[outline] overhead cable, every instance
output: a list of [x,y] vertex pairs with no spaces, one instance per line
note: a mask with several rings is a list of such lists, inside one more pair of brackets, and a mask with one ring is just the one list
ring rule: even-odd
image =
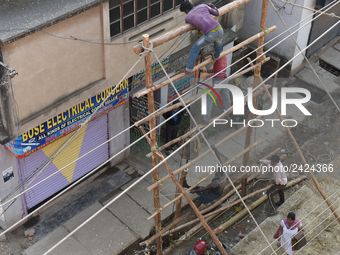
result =
[[[25,191],[17,195],[13,198],[0,205],[1,206],[5,205],[26,192],[35,187],[44,181],[45,181],[56,174],[77,161],[108,142],[114,139],[125,132],[132,128],[134,126],[131,126],[116,135],[89,152],[78,158],[61,169],[47,177],[43,180],[31,187]],[[261,57],[285,40],[291,36],[289,35],[276,44],[259,56],[252,61],[254,61]],[[258,50],[260,47],[257,48],[242,58],[235,62],[230,65],[224,69],[225,71],[228,67],[229,68],[240,61]],[[240,69],[223,81],[221,83],[232,78],[234,74],[235,75],[244,69],[245,69],[246,66],[251,65],[248,63]],[[283,34],[287,32],[288,31],[285,31],[280,34],[263,45],[264,46],[269,43]],[[188,91],[181,95],[184,96],[188,94],[194,90],[195,88],[199,86],[199,83],[198,85],[194,87]],[[172,104],[170,101],[169,103],[165,105],[155,112],[159,111]],[[312,21],[312,20],[293,32],[293,34],[300,30],[301,29],[306,25]],[[215,76],[217,75],[217,73],[205,79],[205,82],[211,79]],[[157,126],[157,128],[161,126],[161,124],[163,124],[167,121],[164,121],[164,122]],[[179,114],[182,111],[177,111],[175,115]],[[128,149],[129,147],[133,145],[134,144],[130,144],[130,146],[125,148],[124,150]],[[194,100],[190,105],[199,100]],[[296,26],[297,24],[293,25],[290,29]],[[325,7],[325,8],[332,4],[330,3],[329,5]],[[139,138],[142,139],[143,137]],[[301,21],[302,22],[305,20]],[[150,132],[153,130],[149,131]]]

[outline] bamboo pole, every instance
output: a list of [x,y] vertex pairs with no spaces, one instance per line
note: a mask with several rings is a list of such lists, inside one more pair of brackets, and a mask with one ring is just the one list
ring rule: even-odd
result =
[[[187,24],[180,27],[174,29],[164,34],[159,36],[152,40],[151,41],[153,45],[153,47],[157,47],[169,41],[174,38],[179,36],[194,29],[196,29],[196,27],[190,24]],[[216,17],[212,16],[215,18],[219,17],[243,5],[251,1],[252,0],[237,0],[224,6],[218,9],[219,11],[219,16]],[[138,44],[138,45],[134,46],[133,49],[136,54],[140,54],[143,50],[142,46]]]
[[[217,228],[214,231],[215,234],[219,234],[220,233],[224,230],[232,225],[237,221],[243,217],[248,214],[248,212],[246,208],[245,208],[238,214],[233,217],[225,223],[221,225]],[[250,211],[251,211],[268,199],[267,195],[266,194],[249,206],[248,207]],[[285,188],[286,189],[306,179],[307,178],[306,176],[302,176],[302,177],[296,179],[288,183]]]
[[[140,246],[149,245],[159,236],[163,235],[164,233],[180,222],[184,220],[190,216],[190,214],[185,214],[179,218],[174,222],[170,224],[159,232],[154,235],[155,236],[150,237],[147,241],[143,242],[140,243]],[[235,193],[235,190],[233,189],[225,195],[212,205],[209,207],[201,211],[202,215],[203,214],[212,210],[222,203],[233,194]],[[247,183],[248,183],[257,177],[262,172],[254,173],[251,177],[247,178]],[[263,159],[267,159],[273,155],[278,151],[281,149],[277,147],[277,149],[265,156]],[[237,191],[241,188],[241,184],[236,187]],[[227,187],[225,187],[224,191],[228,189],[231,185],[230,183]],[[233,183],[237,182],[240,178],[239,178],[235,180],[234,179]]]
[[[189,196],[184,189],[177,180],[170,167],[167,163],[168,162],[164,161],[163,165],[166,169],[172,180],[174,182],[178,189],[183,195],[188,202],[199,219],[200,219],[201,223],[207,231],[223,255],[228,255],[221,243],[216,236],[201,214],[199,210]],[[158,151],[156,151],[157,156],[163,161],[164,159],[163,154]]]
[[[262,5],[261,22],[260,27],[260,31],[264,31],[266,28],[267,14],[268,0],[263,0]],[[262,55],[263,51],[264,35],[259,38],[258,42],[258,46],[257,55],[258,58],[256,62],[260,64],[261,60],[260,55]],[[259,83],[259,78],[261,70],[261,65],[258,65],[255,69],[254,79],[253,84],[253,89],[257,87]],[[247,129],[245,143],[245,147],[246,147],[251,143],[252,131],[252,127],[249,126]],[[246,194],[246,179],[242,179],[242,187],[241,196],[245,196]],[[249,153],[244,154],[243,162],[243,166],[248,166],[249,162]],[[256,108],[257,103],[256,101],[256,97],[253,97],[253,101],[252,101]],[[250,112],[249,117],[251,120],[254,116],[254,113]]]
[[[201,211],[202,215],[203,214],[212,210],[222,203],[235,192],[235,190],[231,190],[231,191],[221,198],[214,204],[207,208]],[[154,236],[150,237],[147,241],[140,243],[141,246],[146,245],[150,245],[157,237],[162,235],[167,231],[172,228],[175,224],[171,223],[160,232],[155,234]],[[260,174],[261,173],[257,173],[255,174],[249,178],[248,177],[248,182],[252,181],[256,176]],[[182,218],[183,217],[184,215],[180,217],[181,219],[180,221],[176,220],[177,221],[176,224],[180,223],[179,222],[184,220],[190,216],[189,214],[187,217],[186,217]],[[228,189],[231,185],[230,183],[227,187],[225,187],[224,191]],[[236,189],[240,189],[241,185],[237,185]],[[232,182],[234,183],[236,182],[240,179],[237,179]]]
[[[165,113],[178,108],[178,107],[183,106],[183,103],[181,102],[175,104],[163,109],[156,112],[155,112],[142,120],[138,121],[133,125],[138,126],[146,122],[155,117],[157,117]],[[236,74],[234,74],[227,78],[226,81],[229,81],[239,77],[246,73],[255,69],[257,65],[262,65],[271,59],[268,57],[264,59],[261,62],[251,66],[248,68]],[[203,95],[205,93],[200,93],[186,100],[184,100],[185,104],[187,104],[195,100]]]
[[[181,210],[182,198],[181,198],[176,201],[176,208],[174,217],[173,221],[174,221],[178,218],[180,217]],[[184,170],[181,175],[180,182],[180,184],[183,188],[183,184],[186,179],[188,171],[188,169],[186,170]],[[180,196],[180,193],[178,193],[178,188],[176,191],[176,197]]]
[[[220,208],[214,211],[202,216],[205,218],[212,216],[216,216],[219,213],[221,213],[226,210],[242,202],[241,201],[240,199],[235,199],[235,200]],[[188,222],[166,232],[162,235],[163,237],[171,233],[173,233],[182,229],[195,223],[199,221],[199,219],[195,219],[189,222]],[[242,198],[245,200],[254,196],[271,188],[274,184],[271,184],[271,185],[256,191]]]
[[163,233],[167,232],[169,230],[179,223],[188,218],[192,215],[191,212],[189,212],[185,214],[178,218],[174,221],[164,228],[159,232],[158,232],[147,240],[140,243],[138,244],[141,246],[147,246],[151,244],[156,238],[163,235]]
[[[138,126],[148,121],[153,118],[157,117],[165,113],[178,108],[181,106],[183,106],[183,103],[181,102],[174,104],[168,107],[158,111],[152,114],[151,114],[147,117],[142,120],[135,123],[135,124],[133,125]],[[185,104],[187,104],[202,96],[205,93],[200,93],[188,99],[184,100]]]
[[[338,213],[336,211],[332,204],[329,200],[327,196],[320,186],[317,180],[312,172],[310,171],[309,166],[301,150],[294,137],[289,128],[285,126],[285,128],[299,155],[304,165],[307,166],[307,170],[317,189],[326,202],[328,206],[340,224],[340,217]],[[266,86],[264,89],[267,95],[271,102],[272,103],[273,103],[273,99]],[[284,119],[281,114],[277,107],[275,110],[281,122],[285,120]],[[263,81],[261,77],[259,77],[262,81]],[[262,85],[264,87],[265,87],[263,83]]]
[[[277,28],[276,26],[272,26],[265,31],[263,31],[249,38],[235,46],[225,51],[224,51],[220,54],[220,58],[221,58],[241,48],[258,39],[271,32],[275,31]],[[165,81],[157,85],[152,86],[152,87],[138,93],[137,94],[138,98],[147,94],[152,91],[158,90],[159,89],[169,84],[171,82],[168,80]],[[216,61],[210,57],[206,60],[199,64],[194,67],[193,72],[200,70],[203,67],[207,65]],[[171,77],[171,81],[173,82],[177,80],[186,76],[188,74],[184,73],[180,73]]]
[[[152,84],[151,63],[151,58],[150,53],[145,56],[145,70],[146,84],[146,88],[149,88],[153,86]],[[159,189],[158,187],[155,189],[153,189],[154,207],[156,211],[160,206]],[[148,95],[148,108],[150,113],[153,113],[155,111],[154,102],[154,95],[151,91]],[[155,226],[156,232],[161,230],[161,214],[158,214],[155,218]],[[157,255],[162,255],[162,238],[158,236],[157,240]],[[145,47],[149,48],[149,35],[145,34],[141,37],[143,37],[143,43]],[[149,121],[150,130],[156,128],[156,119],[152,117]],[[158,168],[153,170],[153,181],[159,181],[159,175]],[[157,144],[156,130],[151,132],[151,139],[153,144]],[[158,164],[158,160],[156,155],[152,155],[152,163],[153,167]]]
[[[167,143],[162,146],[159,147],[158,150],[161,151],[170,146],[181,141],[190,136],[198,130],[198,127],[196,126],[185,134]],[[146,157],[151,157],[154,153],[155,152],[151,152],[147,154]],[[197,125],[201,128],[205,125],[201,124],[199,125]]]
[[[229,165],[229,164],[241,157],[246,153],[250,151],[253,148],[262,142],[262,140],[260,139],[254,143],[238,154],[229,160],[222,164],[225,165]],[[170,201],[156,211],[150,216],[146,219],[148,220],[152,219],[156,215],[169,206],[173,203],[180,199],[180,198],[184,195],[180,194],[176,198]],[[199,181],[193,185],[189,188],[187,190],[188,193],[200,184],[206,180],[212,175],[215,173],[213,172],[207,175]]]

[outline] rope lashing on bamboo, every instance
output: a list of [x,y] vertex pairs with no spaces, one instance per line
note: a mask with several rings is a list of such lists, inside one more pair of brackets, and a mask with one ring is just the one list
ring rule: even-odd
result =
[[267,28],[263,28],[265,29],[261,28],[260,27],[259,32],[264,32],[266,36],[267,35],[268,36],[270,32],[271,31]]
[[151,147],[151,151],[155,151],[159,149],[157,148],[159,148],[157,144],[156,144],[152,146]]
[[143,51],[137,55],[141,56],[139,57],[142,57],[149,54],[149,53],[153,51],[153,44],[150,40],[149,43],[149,47],[144,46],[143,42],[141,42],[143,41],[139,42],[144,50],[145,51]]

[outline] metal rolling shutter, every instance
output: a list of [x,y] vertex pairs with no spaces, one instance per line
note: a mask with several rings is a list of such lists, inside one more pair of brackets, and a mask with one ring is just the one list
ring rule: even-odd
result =
[[[70,166],[55,175],[24,194],[27,207],[29,209],[33,207],[72,183],[105,161],[109,158],[109,145],[107,143]],[[52,163],[50,163],[47,167],[33,183],[32,186],[60,169],[81,156],[108,140],[108,117],[107,114],[87,124],[77,135],[70,145],[60,153]],[[24,185],[24,188],[33,179],[43,166],[44,162],[48,162],[48,156],[60,147],[72,133],[37,151],[28,157],[21,159],[17,159],[22,180],[28,178]],[[81,131],[85,128],[85,132]]]

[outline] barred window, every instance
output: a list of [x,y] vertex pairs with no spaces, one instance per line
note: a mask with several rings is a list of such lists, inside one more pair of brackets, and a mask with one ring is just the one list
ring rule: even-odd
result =
[[122,34],[127,31],[145,23],[157,17],[178,7],[185,0],[110,0],[109,4],[110,26],[110,34],[111,38]]

